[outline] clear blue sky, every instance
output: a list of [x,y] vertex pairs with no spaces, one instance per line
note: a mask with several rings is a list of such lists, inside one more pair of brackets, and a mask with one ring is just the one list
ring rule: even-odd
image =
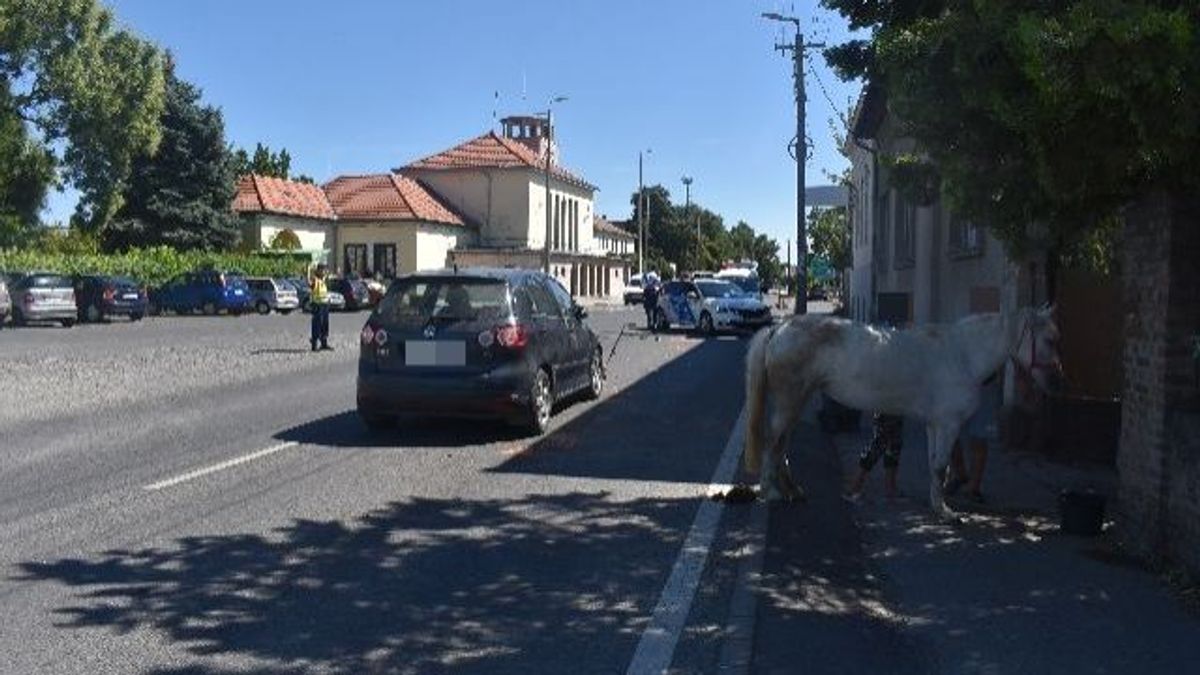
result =
[[[598,186],[597,212],[616,218],[628,217],[630,194],[636,189],[638,150],[651,148],[645,167],[647,183],[662,183],[683,202],[682,174],[693,176],[692,198],[721,214],[729,226],[741,219],[783,242],[795,232],[795,166],[784,149],[795,128],[790,61],[773,49],[774,42],[792,40],[782,25],[759,18],[762,11],[795,12],[811,39],[834,43],[847,37],[843,20],[820,9],[816,1],[742,0],[440,0],[436,1],[328,0],[106,0],[123,24],[175,53],[179,75],[203,88],[205,101],[223,109],[229,141],[252,149],[257,141],[291,152],[294,170],[324,181],[338,174],[384,171],[487,131],[493,125],[494,92],[499,91],[499,116],[542,109],[550,96],[567,95],[570,100],[555,107],[556,126],[564,163]],[[824,171],[840,171],[845,165],[828,128],[836,113],[810,75],[807,132],[816,145],[808,169],[808,185],[827,183]],[[818,54],[811,63],[842,114],[856,99],[859,85],[838,82]],[[54,195],[47,217],[66,219],[74,205],[73,194]]]

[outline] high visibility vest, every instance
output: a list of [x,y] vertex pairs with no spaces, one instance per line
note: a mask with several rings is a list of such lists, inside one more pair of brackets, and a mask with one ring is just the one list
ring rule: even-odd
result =
[[326,304],[328,300],[328,292],[326,282],[324,278],[314,276],[311,282],[310,302],[316,304]]

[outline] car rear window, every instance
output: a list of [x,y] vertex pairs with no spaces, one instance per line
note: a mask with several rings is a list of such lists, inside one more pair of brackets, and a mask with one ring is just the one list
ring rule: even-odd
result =
[[33,275],[28,278],[25,285],[29,287],[50,288],[54,288],[73,287],[72,282],[66,277],[54,275]]
[[378,308],[378,316],[386,322],[403,325],[424,325],[431,320],[451,322],[477,322],[500,321],[509,318],[510,309],[507,285],[502,279],[458,278],[416,278],[396,282]]

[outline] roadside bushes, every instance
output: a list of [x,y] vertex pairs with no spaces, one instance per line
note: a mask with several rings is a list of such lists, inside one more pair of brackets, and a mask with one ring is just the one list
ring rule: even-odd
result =
[[307,257],[282,254],[247,254],[194,251],[182,252],[163,246],[110,254],[31,250],[0,250],[0,272],[43,271],[65,274],[99,274],[129,276],[149,285],[160,285],[178,274],[204,268],[239,271],[249,276],[283,276],[304,275],[307,265]]

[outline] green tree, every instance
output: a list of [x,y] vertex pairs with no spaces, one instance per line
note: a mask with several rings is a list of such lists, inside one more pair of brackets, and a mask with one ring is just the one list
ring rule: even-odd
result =
[[813,254],[826,260],[834,270],[840,271],[851,266],[852,262],[847,214],[845,207],[834,207],[830,208],[813,208],[808,215],[807,231],[812,243],[811,250]]
[[234,175],[238,177],[249,174],[254,174],[294,180],[303,183],[314,184],[315,182],[311,177],[302,174],[291,176],[291,156],[285,147],[277,152],[262,143],[257,143],[255,149],[252,154],[241,148],[232,151],[231,158]]
[[82,193],[74,221],[94,230],[104,225],[120,205],[120,198],[134,158],[153,153],[160,139],[159,121],[164,104],[163,62],[158,48],[116,25],[111,12],[94,0],[3,0],[0,4],[0,88],[11,89],[15,113],[39,131],[46,146],[61,147],[60,167],[66,179]]
[[[889,107],[923,152],[909,160],[910,168],[925,160],[957,212],[988,225],[1017,252],[1030,244],[1066,248],[1090,245],[1092,229],[1103,226],[1130,198],[1154,188],[1185,195],[1200,191],[1200,157],[1193,149],[1200,134],[1200,4],[1194,2],[1130,0],[973,2],[911,0],[883,3],[872,0],[822,0],[824,4],[848,17],[853,27],[872,29],[872,40],[847,43],[827,52],[828,59],[845,77],[863,76],[886,92]],[[1031,240],[1030,223],[1044,223],[1046,234]]]
[[299,250],[302,244],[297,234],[291,229],[285,228],[276,233],[271,239],[270,244],[270,249],[290,251]]
[[16,110],[12,95],[6,83],[0,80],[0,249],[28,245],[36,235],[40,211],[44,205],[48,190],[54,179],[53,158],[47,149],[28,135],[25,123]]
[[167,78],[167,103],[161,123],[164,130],[162,143],[155,157],[141,158],[135,163],[123,207],[115,221],[103,231],[106,246],[115,249],[152,245],[169,245],[181,249],[227,250],[237,243],[239,232],[236,219],[230,210],[235,188],[232,165],[224,138],[224,123],[219,109],[201,104],[199,89],[175,76],[173,68],[169,68]]

